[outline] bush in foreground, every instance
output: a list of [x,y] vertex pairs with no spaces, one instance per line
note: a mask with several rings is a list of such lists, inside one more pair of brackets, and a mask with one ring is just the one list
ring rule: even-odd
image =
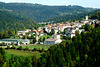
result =
[[22,46],[20,46],[16,49],[19,50],[23,50]]
[[6,49],[10,49],[10,48],[9,44]]

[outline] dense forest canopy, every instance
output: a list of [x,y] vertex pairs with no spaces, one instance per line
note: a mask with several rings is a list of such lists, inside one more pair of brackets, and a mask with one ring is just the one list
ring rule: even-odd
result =
[[96,9],[90,8],[86,8],[79,6],[73,5],[75,6],[69,6],[71,5],[67,6],[50,6],[38,4],[23,3],[6,3],[0,2],[0,10],[7,11],[11,12],[12,13],[22,17],[26,17],[34,20],[40,22],[38,21],[43,21],[50,18],[58,16],[69,15],[73,15],[83,13],[94,11]]
[[36,25],[36,23],[32,20],[20,17],[17,16],[8,12],[2,11],[0,11],[0,31],[11,29],[13,28],[15,30],[21,30],[27,28],[31,28],[31,27]]
[[99,9],[96,13],[95,11],[95,14],[91,15],[90,18],[91,19],[96,19],[100,20],[100,11]]
[[100,20],[100,19],[99,15],[100,17],[99,13],[100,15],[100,10],[98,9],[99,10],[94,10],[96,11],[82,13],[73,15],[66,15],[53,17],[46,20],[44,21],[53,21],[58,22],[71,21],[78,21],[76,20],[80,21],[86,18],[84,17],[87,15],[88,15],[90,19],[96,19]]

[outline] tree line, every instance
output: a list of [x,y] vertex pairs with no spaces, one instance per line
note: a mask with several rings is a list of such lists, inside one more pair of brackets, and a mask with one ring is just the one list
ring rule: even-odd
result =
[[50,18],[58,16],[67,15],[71,15],[83,13],[88,12],[94,11],[94,9],[90,8],[86,8],[79,6],[52,6],[37,4],[23,3],[4,3],[0,2],[0,6],[1,10],[5,11],[9,11],[10,9],[11,13],[12,13],[19,16],[24,17],[30,18],[38,22],[43,21]]

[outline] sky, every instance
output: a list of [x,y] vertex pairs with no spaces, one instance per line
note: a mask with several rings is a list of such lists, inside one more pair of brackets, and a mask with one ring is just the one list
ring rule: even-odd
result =
[[77,5],[85,7],[89,7],[92,8],[90,7],[95,8],[100,8],[100,0],[0,0],[2,2],[7,2],[5,3],[14,2],[18,2],[31,3],[36,3],[46,5],[67,5],[65,6],[70,5]]

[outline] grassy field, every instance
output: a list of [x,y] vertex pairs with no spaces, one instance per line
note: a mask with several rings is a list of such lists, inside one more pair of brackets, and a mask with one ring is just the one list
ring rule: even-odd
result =
[[39,39],[41,38],[42,39],[45,37],[46,40],[48,36],[50,38],[53,36],[47,35],[43,35],[45,36],[40,36]]
[[[35,48],[39,49],[39,47],[41,51],[43,47],[46,51],[47,50],[49,49],[51,45],[34,45],[30,44],[32,45],[23,45],[22,47],[23,49],[27,47],[26,46],[30,49],[31,49],[31,50]],[[17,49],[19,46],[16,46]]]
[[[20,50],[8,49],[10,50],[6,50],[6,56],[8,59],[12,56],[10,55],[20,56],[24,56],[25,57],[35,55],[38,57],[36,58],[40,58],[42,53],[41,53],[37,51],[28,51]],[[50,48],[50,45],[35,45],[29,44],[31,45],[23,45],[22,47],[23,49],[27,47],[26,46],[31,50],[35,48],[39,49],[40,47],[41,51],[43,47],[46,51],[47,50]],[[19,46],[16,46],[17,49]]]
[[41,54],[43,54],[37,51],[27,51],[21,50],[17,50],[9,49],[11,50],[6,50],[7,55],[6,53],[7,58],[10,58],[12,56],[10,55],[21,56],[26,57],[34,55],[38,56],[37,57],[37,58],[41,57]]

